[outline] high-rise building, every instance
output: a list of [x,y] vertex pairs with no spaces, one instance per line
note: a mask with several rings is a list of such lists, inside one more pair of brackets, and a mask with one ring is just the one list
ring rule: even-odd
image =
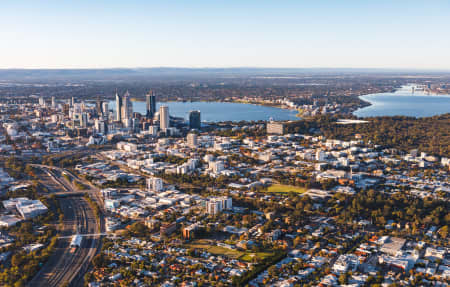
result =
[[124,128],[128,128],[132,127],[132,118],[124,118],[123,116],[122,121],[122,125]]
[[64,115],[69,115],[70,105],[68,104],[64,104],[63,107],[63,111]]
[[198,143],[197,134],[191,133],[187,135],[187,145],[192,148],[196,148],[198,145]]
[[148,130],[150,135],[152,136],[156,136],[158,131],[158,126],[151,125]]
[[97,133],[102,133],[100,134],[106,135],[108,131],[108,127],[106,122],[104,120],[96,119],[95,122],[95,129]]
[[98,96],[96,104],[96,109],[97,115],[102,115],[102,102]]
[[122,99],[122,116],[121,114],[122,122],[124,123],[132,117],[133,110],[131,100],[130,94],[127,90]]
[[142,131],[148,131],[148,130],[151,125],[151,123],[146,121],[142,121],[144,122],[141,122],[140,126]]
[[77,103],[73,106],[73,112],[76,113],[81,113],[83,111],[82,108],[81,104]]
[[107,101],[104,101],[102,104],[102,114],[104,119],[108,120],[109,116],[109,105]]
[[147,185],[148,191],[152,191],[159,192],[163,191],[163,182],[161,178],[151,177],[152,178],[147,178]]
[[75,100],[73,96],[71,99],[71,106],[73,107],[75,104]]
[[157,105],[156,96],[153,92],[150,98],[151,102],[150,105],[151,107],[152,115],[153,117],[156,112],[156,109]]
[[151,91],[147,94],[146,95],[146,116],[147,118],[151,118]]
[[210,197],[206,203],[206,212],[211,215],[215,215],[219,213],[223,210],[231,210],[233,207],[232,203],[232,199],[233,198],[224,196],[222,197]]
[[139,118],[137,118],[133,117],[131,121],[131,127],[134,133],[135,131],[136,133],[139,132],[139,126],[140,122]]
[[160,117],[160,129],[165,132],[170,126],[169,107],[167,106],[160,106],[160,111],[159,109]]
[[153,118],[153,117],[156,112],[156,98],[152,90],[146,96],[146,117],[149,118]]
[[201,127],[201,115],[200,111],[196,110],[198,111],[190,111],[189,116],[189,125],[190,129],[200,129]]
[[45,107],[45,101],[44,97],[39,97],[39,105],[43,107]]
[[88,114],[85,112],[84,111],[81,115],[81,123],[80,123],[83,128],[86,128],[88,123]]
[[122,97],[116,92],[116,96],[115,94],[116,100],[116,121],[121,122],[122,118]]
[[54,110],[56,107],[55,98],[53,95],[51,98],[51,106]]

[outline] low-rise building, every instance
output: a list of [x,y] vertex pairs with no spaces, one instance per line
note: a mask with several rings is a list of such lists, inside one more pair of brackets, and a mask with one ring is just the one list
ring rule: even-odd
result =
[[283,135],[284,133],[284,125],[283,123],[275,122],[269,122],[268,121],[266,131],[267,129],[267,134],[274,134]]
[[14,206],[16,209],[24,219],[30,219],[45,213],[49,210],[48,209],[41,201],[37,200],[29,200],[29,199],[25,197],[20,197],[22,198],[16,198],[3,201],[3,204],[6,209],[12,209]]
[[176,222],[171,223],[162,225],[161,224],[160,231],[160,235],[163,236],[167,236],[171,234],[175,231],[177,227]]

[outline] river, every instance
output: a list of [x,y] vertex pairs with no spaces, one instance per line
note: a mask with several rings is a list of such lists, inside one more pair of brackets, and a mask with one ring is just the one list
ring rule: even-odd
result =
[[412,92],[412,87],[416,85],[406,85],[392,93],[380,93],[361,96],[360,98],[371,103],[371,106],[365,107],[357,110],[353,114],[359,117],[390,116],[400,115],[404,116],[423,117],[428,117],[441,114],[450,113],[450,95],[437,95],[431,94],[421,91]]
[[[165,105],[169,107],[169,114],[178,117],[188,119],[189,112],[193,110],[199,110],[201,113],[201,118],[202,122],[243,121],[251,121],[268,120],[271,118],[274,120],[298,120],[297,111],[265,106],[240,103],[218,102],[157,102],[157,110],[161,105]],[[145,116],[146,113],[146,103],[141,101],[133,101],[133,112],[138,112]],[[115,110],[115,101],[109,101],[109,108]]]

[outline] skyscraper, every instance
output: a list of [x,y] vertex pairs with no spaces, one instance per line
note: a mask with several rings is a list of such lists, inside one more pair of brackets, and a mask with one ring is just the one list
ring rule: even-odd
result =
[[132,118],[131,121],[131,127],[132,131],[136,133],[139,132],[139,125],[140,121],[139,118]]
[[130,95],[128,91],[127,90],[123,97],[122,102],[122,113],[121,118],[122,116],[122,122],[124,123],[129,119],[132,117],[133,109],[132,110],[132,105]]
[[81,115],[81,121],[80,125],[84,128],[86,128],[88,124],[88,114],[85,112],[84,111]]
[[46,104],[45,101],[44,97],[39,97],[39,105],[43,107],[45,107]]
[[95,122],[95,131],[98,133],[102,133],[100,134],[106,135],[108,132],[108,127],[107,123],[103,120],[99,119],[96,119]]
[[109,105],[107,101],[104,101],[102,104],[102,114],[104,119],[108,120],[109,116]]
[[201,127],[201,115],[200,111],[196,110],[198,111],[190,111],[189,116],[189,125],[190,129],[200,129]]
[[150,92],[146,94],[146,117],[148,118],[150,114],[150,110],[151,98],[151,90]]
[[51,106],[54,110],[56,107],[55,98],[53,95],[51,98]]
[[151,100],[151,109],[153,117],[156,112],[156,108],[157,104],[156,100],[156,96],[152,91]]
[[97,98],[96,105],[96,109],[97,115],[101,115],[102,113],[102,102],[98,96]]
[[156,97],[152,90],[146,96],[146,117],[149,118],[153,118],[156,112]]
[[160,128],[162,131],[166,131],[166,129],[170,127],[170,123],[169,110],[168,106],[160,106],[160,111],[159,109],[160,117]]
[[122,97],[116,92],[116,121],[120,122],[122,119],[121,114],[122,116]]

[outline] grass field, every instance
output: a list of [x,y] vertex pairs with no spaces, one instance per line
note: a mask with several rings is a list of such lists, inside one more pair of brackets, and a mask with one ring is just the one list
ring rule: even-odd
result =
[[249,262],[253,262],[252,261],[255,256],[259,259],[257,260],[262,260],[269,257],[274,256],[275,253],[273,252],[259,252],[255,253],[246,253],[240,257],[238,258],[241,260]]
[[229,257],[234,259],[238,259],[249,262],[252,262],[255,256],[259,261],[269,257],[274,256],[275,252],[255,252],[257,253],[246,251],[241,251],[237,250],[209,244],[208,240],[203,240],[199,239],[201,240],[196,240],[191,243],[185,245],[186,248],[202,249],[212,254],[217,255],[221,255]]
[[298,193],[304,193],[308,190],[306,188],[293,186],[288,185],[274,184],[267,188],[266,192],[275,193],[287,193],[291,192]]
[[243,256],[244,253],[237,250],[225,248],[226,247],[216,246],[212,246],[211,248],[207,249],[207,252],[217,255],[223,255],[228,257],[237,259],[238,258],[242,256]]
[[240,257],[244,255],[244,252],[223,247],[209,244],[208,242],[201,240],[197,240],[192,243],[186,245],[187,248],[191,248],[202,249],[212,254],[217,255],[223,255],[235,259]]

